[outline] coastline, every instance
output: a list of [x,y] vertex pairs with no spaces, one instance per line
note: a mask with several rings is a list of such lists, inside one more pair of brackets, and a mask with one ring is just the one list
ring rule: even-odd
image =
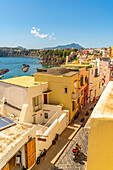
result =
[[40,60],[42,60],[42,58],[41,57],[33,56],[0,56],[1,57],[5,57],[9,58],[10,57],[19,58],[23,57],[24,58],[36,58]]
[[[33,74],[36,73],[37,69],[38,68],[42,68],[42,64],[40,64],[38,63],[42,61],[40,60],[39,59],[35,57],[35,58],[30,56],[30,57],[25,56],[23,57],[24,56],[19,57],[10,56],[6,57],[0,57],[0,70],[4,69],[8,69],[10,71],[6,73],[2,79],[5,79],[14,77],[15,75],[18,76],[30,76],[32,72]],[[22,67],[23,69],[23,64],[26,64],[30,66],[27,72],[23,72]]]

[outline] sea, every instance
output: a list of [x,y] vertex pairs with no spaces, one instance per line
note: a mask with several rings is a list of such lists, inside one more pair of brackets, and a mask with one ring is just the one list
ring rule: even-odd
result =
[[[12,78],[16,75],[19,76],[30,76],[32,72],[33,74],[37,72],[37,69],[35,68],[42,68],[42,65],[40,64],[38,64],[42,61],[36,58],[19,57],[0,57],[0,70],[3,69],[10,69],[8,70],[10,71],[5,74],[2,75],[5,76],[1,79],[5,79]],[[23,72],[22,70],[23,64],[26,64],[30,66],[28,71],[27,72]]]

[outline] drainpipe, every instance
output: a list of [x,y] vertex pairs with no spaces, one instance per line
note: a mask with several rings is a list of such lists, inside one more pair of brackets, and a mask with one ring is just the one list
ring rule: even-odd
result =
[[4,96],[2,99],[1,110],[1,114],[6,115],[7,115],[6,110],[5,104],[6,100]]

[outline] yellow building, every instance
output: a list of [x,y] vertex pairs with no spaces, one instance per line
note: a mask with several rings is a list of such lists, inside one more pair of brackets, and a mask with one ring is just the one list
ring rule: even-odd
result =
[[[86,69],[90,68],[91,66],[92,65],[84,64],[66,64],[68,65],[63,65],[61,66],[71,71],[78,71],[79,73],[80,88],[81,93],[80,102],[82,105],[86,105],[86,104],[88,101],[88,85],[89,73]],[[81,83],[81,78],[83,78],[83,83]]]
[[113,58],[113,45],[111,48],[110,46],[109,52],[109,56]]
[[49,103],[52,104],[60,104],[64,106],[64,109],[69,110],[69,119],[71,120],[77,112],[79,108],[81,100],[81,93],[80,78],[82,82],[83,85],[84,83],[85,78],[82,77],[82,73],[73,71],[69,71],[66,69],[62,67],[57,67],[55,68],[47,69],[49,70],[45,73],[46,72],[39,73],[35,73],[34,78],[35,81],[48,82],[48,89],[52,91],[51,92],[48,96],[46,95],[44,96],[45,100],[44,98],[45,102],[47,99],[46,100],[47,96],[49,99]]
[[87,170],[113,170],[113,82],[109,82],[103,93],[100,98],[93,112],[91,117],[89,134],[88,147],[88,155]]
[[[88,85],[87,89],[84,90],[87,90],[88,88],[88,95],[87,93],[88,101],[86,102],[90,102],[92,101],[101,95],[101,94],[103,90],[102,85],[102,78],[98,73],[98,69],[95,65],[95,67],[90,66],[92,65],[86,64],[68,64],[66,65],[62,65],[62,67],[64,67],[70,70],[78,70],[81,72],[79,73],[85,76],[83,77],[87,77],[88,81]],[[81,90],[85,88],[83,87],[81,87]],[[85,82],[86,83],[84,79],[84,86],[85,84],[86,86]],[[84,98],[84,95],[81,97]],[[84,100],[82,103],[84,104]],[[86,95],[85,96],[86,98]]]

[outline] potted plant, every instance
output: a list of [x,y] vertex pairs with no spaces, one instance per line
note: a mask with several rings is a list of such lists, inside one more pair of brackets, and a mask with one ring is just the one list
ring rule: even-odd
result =
[[89,111],[86,111],[86,116],[90,115],[89,114]]
[[83,118],[82,117],[80,121],[82,122],[86,119]]

